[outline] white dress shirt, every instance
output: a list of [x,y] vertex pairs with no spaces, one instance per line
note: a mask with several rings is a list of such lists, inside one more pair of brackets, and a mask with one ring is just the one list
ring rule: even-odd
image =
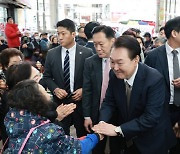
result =
[[64,59],[66,55],[66,51],[68,50],[69,51],[69,55],[70,69],[70,88],[71,92],[74,92],[74,81],[75,67],[75,62],[76,48],[76,43],[74,46],[68,49],[67,49],[63,47],[62,48],[62,70],[64,70]]
[[[170,86],[170,91],[171,95],[169,104],[173,104],[174,96],[174,87],[172,83],[173,78],[174,80],[173,73],[173,56],[172,51],[175,50],[178,52],[177,57],[178,55],[179,65],[180,63],[180,48],[175,49],[171,48],[167,42],[166,41],[165,48],[166,46],[166,50],[168,65],[169,74]],[[165,67],[164,69],[166,69]]]

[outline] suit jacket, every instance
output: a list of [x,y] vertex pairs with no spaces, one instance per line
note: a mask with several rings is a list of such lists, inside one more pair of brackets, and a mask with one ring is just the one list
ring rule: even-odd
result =
[[102,105],[100,113],[100,120],[107,121],[109,120],[112,114],[117,107],[118,110],[118,121],[126,140],[132,139],[141,153],[144,154],[150,154],[167,153],[167,150],[174,145],[176,141],[175,136],[171,127],[170,120],[167,114],[167,111],[164,104],[165,95],[164,90],[165,90],[164,81],[162,75],[156,70],[147,66],[147,65],[139,63],[139,67],[136,75],[134,81],[131,93],[129,108],[128,110],[127,106],[126,93],[124,80],[117,78],[115,74],[111,70],[110,75],[110,79],[108,88],[106,94],[105,101]]
[[84,68],[83,79],[83,96],[82,101],[83,113],[84,117],[91,117],[93,124],[97,124],[99,116],[99,110],[101,93],[102,77],[102,58],[98,58],[100,57],[96,54],[91,57],[86,59]]
[[[43,77],[43,81],[44,79],[46,83],[49,90],[53,93],[56,88],[66,89],[64,87],[64,82],[62,64],[61,51],[62,47],[60,46],[57,47],[52,49],[48,51],[45,64],[45,71]],[[83,77],[84,63],[86,58],[91,56],[92,54],[92,50],[76,44],[75,64],[75,69],[74,74],[75,72],[74,79],[74,91],[80,88],[82,88],[83,82]],[[54,100],[59,104],[65,101],[66,100],[62,100],[58,99],[54,94]]]
[[166,51],[165,45],[164,45],[162,46],[161,46],[149,52],[145,60],[145,64],[146,64],[151,67],[156,69],[163,75],[165,84],[165,102],[168,104],[170,101],[170,95],[171,97],[170,90],[170,85],[169,74],[168,63]]

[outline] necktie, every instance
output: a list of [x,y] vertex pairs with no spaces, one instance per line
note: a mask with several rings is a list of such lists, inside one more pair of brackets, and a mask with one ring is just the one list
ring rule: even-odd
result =
[[[178,52],[175,50],[172,51],[173,57],[173,73],[174,79],[176,79],[180,77],[180,73],[179,62],[177,54]],[[180,106],[180,88],[178,88],[174,87],[174,103],[176,106]]]
[[131,87],[126,80],[125,85],[126,85],[126,89],[127,103],[127,107],[129,108],[130,99],[131,93],[132,88]]
[[66,55],[64,59],[64,75],[63,73],[64,77],[64,86],[67,93],[70,93],[70,65],[69,56],[69,52],[67,49],[66,54]]
[[103,101],[104,97],[105,99],[105,95],[108,85],[109,80],[109,76],[110,66],[109,59],[110,58],[106,59],[105,63],[106,63],[104,67],[103,77],[101,89],[101,93],[100,106],[100,108]]

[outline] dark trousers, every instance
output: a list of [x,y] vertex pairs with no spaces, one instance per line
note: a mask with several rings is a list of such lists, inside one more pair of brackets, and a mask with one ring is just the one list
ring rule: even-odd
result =
[[84,136],[88,134],[89,133],[85,130],[84,123],[84,118],[82,114],[83,113],[82,110],[82,104],[81,100],[80,102],[75,102],[70,98],[62,100],[56,99],[55,97],[54,101],[59,105],[63,103],[64,104],[74,103],[76,104],[76,108],[73,113],[72,113],[68,116],[63,119],[60,123],[60,125],[64,130],[66,135],[70,135],[70,128],[73,124],[76,129],[76,134],[78,138]]
[[77,108],[76,108],[74,112],[70,115],[65,118],[61,121],[62,125],[60,126],[62,126],[64,130],[66,135],[70,135],[70,128],[73,124],[76,129],[76,134],[78,138],[84,136],[88,134],[89,133],[85,130],[84,123],[84,119],[81,113],[80,114]]
[[[169,109],[170,115],[172,126],[174,126],[176,122],[179,122],[180,124],[180,107],[178,107],[173,104],[169,104]],[[177,144],[172,148],[170,150],[169,154],[180,154],[180,140],[178,137],[177,139]]]

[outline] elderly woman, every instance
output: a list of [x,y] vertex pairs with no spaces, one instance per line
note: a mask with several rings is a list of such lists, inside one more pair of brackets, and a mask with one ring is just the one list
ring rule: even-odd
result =
[[[99,139],[103,139],[103,136],[99,134],[91,134],[87,135],[84,139],[80,140],[66,135],[61,127],[53,123],[50,123],[47,118],[45,113],[48,111],[49,105],[51,103],[49,94],[45,90],[43,87],[36,82],[32,80],[25,80],[20,82],[13,88],[9,94],[8,98],[8,102],[11,108],[7,114],[4,121],[9,138],[9,142],[8,147],[4,153],[17,153],[22,151],[22,153],[45,153],[52,154],[50,153],[76,154],[80,153],[85,154],[89,153],[94,147],[98,143]],[[32,128],[36,128],[32,132],[29,136],[28,134]],[[28,140],[25,143],[25,137]]]

